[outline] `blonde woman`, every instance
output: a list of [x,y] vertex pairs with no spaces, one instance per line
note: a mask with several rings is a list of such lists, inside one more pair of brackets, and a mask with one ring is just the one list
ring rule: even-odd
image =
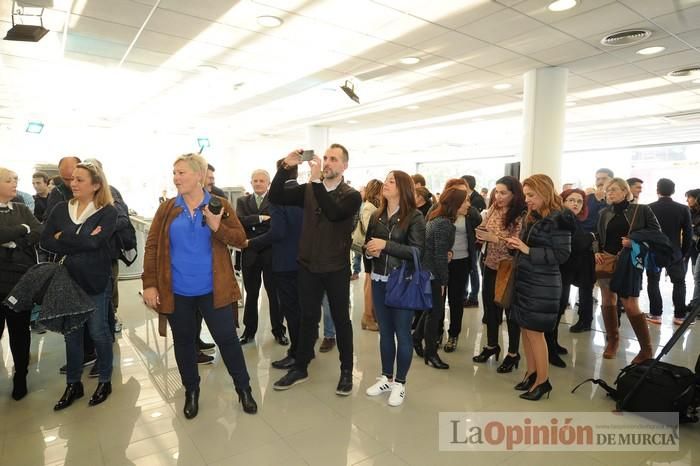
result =
[[[64,262],[71,276],[95,302],[96,308],[90,315],[87,323],[88,331],[95,345],[99,375],[97,388],[89,401],[90,407],[104,402],[112,392],[111,379],[113,366],[112,335],[108,320],[112,290],[112,253],[110,240],[116,228],[117,213],[107,180],[101,168],[91,163],[77,163],[69,185],[74,197],[69,201],[59,202],[49,213],[41,238],[41,247],[65,257]],[[53,410],[63,410],[84,394],[81,378],[83,366],[83,330],[77,330],[65,335],[67,362],[66,378],[67,386],[62,397],[55,406]]]
[[[232,378],[244,411],[250,414],[257,413],[257,405],[252,395],[249,375],[236,331],[232,303],[240,299],[240,291],[235,279],[228,246],[244,247],[246,239],[245,232],[232,207],[225,199],[214,196],[204,189],[208,164],[201,155],[189,154],[178,157],[173,166],[173,181],[179,195],[162,203],[156,213],[145,245],[143,281],[145,305],[166,316],[172,330],[176,361],[185,390],[184,416],[189,420],[198,414],[199,388],[200,379],[197,368],[197,311],[200,311],[218,347],[225,366]],[[221,209],[216,215],[208,209],[213,198],[221,203]]]

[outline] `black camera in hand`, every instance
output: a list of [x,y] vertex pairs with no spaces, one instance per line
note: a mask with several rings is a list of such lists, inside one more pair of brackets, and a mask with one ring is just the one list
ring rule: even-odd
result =
[[215,215],[219,215],[222,209],[223,205],[220,199],[214,196],[212,196],[209,201],[208,206],[209,211],[213,214]]

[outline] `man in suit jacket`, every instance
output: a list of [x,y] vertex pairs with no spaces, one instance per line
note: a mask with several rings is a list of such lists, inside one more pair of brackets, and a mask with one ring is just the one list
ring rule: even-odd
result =
[[[689,256],[692,240],[692,227],[690,211],[686,205],[673,201],[671,197],[675,191],[675,185],[673,181],[662,177],[657,183],[657,193],[660,198],[649,206],[657,218],[663,232],[669,239],[674,249],[674,255],[676,260],[665,268],[673,284],[672,298],[674,306],[674,324],[679,325],[683,323],[686,313],[686,307],[685,303],[686,289],[685,278],[686,272],[684,259]],[[646,318],[652,323],[660,324],[663,305],[659,285],[661,270],[656,271],[652,266],[647,271],[648,284],[647,288],[650,305],[650,313]]]
[[[242,253],[242,264],[243,280],[246,293],[243,322],[244,330],[241,339],[241,345],[253,341],[258,325],[258,310],[257,303],[259,295],[262,277],[268,297],[272,332],[275,339],[280,345],[287,345],[289,341],[285,334],[285,330],[272,274],[272,250],[270,246],[259,250],[251,248],[244,249]],[[251,176],[252,194],[238,198],[236,213],[246,231],[247,238],[252,239],[267,232],[270,227],[269,201],[267,192],[270,185],[270,177],[267,171],[259,169],[253,172]]]

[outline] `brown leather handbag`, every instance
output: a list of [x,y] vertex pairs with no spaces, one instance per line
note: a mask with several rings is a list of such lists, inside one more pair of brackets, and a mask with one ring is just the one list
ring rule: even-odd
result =
[[[596,261],[595,268],[595,273],[596,279],[610,279],[614,274],[617,262],[620,254],[613,254],[609,253],[602,251],[602,260],[601,264]],[[632,226],[634,222],[639,208],[636,204],[632,220],[630,223],[630,227],[628,231],[627,236],[631,233]]]
[[515,277],[515,260],[512,258],[506,258],[498,262],[498,265],[495,284],[494,299],[495,304],[506,309],[510,307],[512,299]]

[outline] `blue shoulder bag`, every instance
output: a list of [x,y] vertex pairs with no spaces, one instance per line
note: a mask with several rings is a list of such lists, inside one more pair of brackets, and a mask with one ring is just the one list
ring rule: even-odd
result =
[[430,272],[422,270],[418,256],[418,252],[416,248],[412,248],[414,268],[412,274],[408,274],[406,268],[406,261],[402,261],[401,267],[392,271],[389,276],[386,287],[385,304],[390,307],[409,310],[428,310],[432,309],[432,294],[430,280]]

